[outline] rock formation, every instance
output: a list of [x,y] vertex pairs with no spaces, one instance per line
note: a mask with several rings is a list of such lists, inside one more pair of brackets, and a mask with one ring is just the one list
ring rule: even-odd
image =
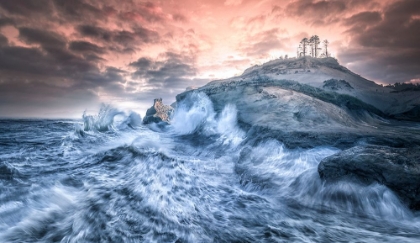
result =
[[[249,129],[248,139],[264,135],[279,139],[289,148],[298,147],[313,147],[323,145],[329,145],[341,148],[348,148],[355,145],[359,139],[367,139],[377,145],[399,146],[413,142],[409,137],[412,132],[411,128],[377,129],[387,123],[382,118],[388,118],[391,111],[395,114],[406,110],[406,106],[416,102],[420,102],[420,96],[416,98],[406,95],[411,99],[404,102],[405,96],[398,96],[390,93],[390,89],[383,87],[363,78],[338,64],[336,60],[332,58],[317,59],[307,57],[298,59],[276,60],[248,69],[240,76],[222,80],[217,80],[197,89],[185,91],[177,96],[177,102],[182,101],[190,92],[203,92],[210,98],[214,105],[216,112],[220,112],[226,104],[233,104],[237,107],[239,123]],[[334,90],[323,88],[327,80],[346,80],[337,83],[344,88]],[[414,141],[420,142],[420,137],[414,137]],[[307,73],[304,69],[312,71]]]
[[[306,57],[297,59],[277,60],[247,69],[241,76],[211,82],[200,88],[185,91],[177,96],[177,102],[182,102],[194,92],[204,93],[211,99],[215,112],[221,112],[228,103],[236,106],[238,122],[243,130],[247,131],[245,144],[257,144],[267,138],[279,140],[288,148],[308,148],[320,146],[332,146],[345,150],[325,159],[319,166],[320,177],[330,182],[349,179],[366,182],[377,182],[387,186],[398,194],[411,208],[420,209],[420,155],[418,151],[420,144],[420,128],[415,121],[420,119],[420,95],[419,91],[406,91],[403,95],[366,79],[354,73],[342,66],[333,58],[318,59]],[[412,121],[405,123],[402,119]]]
[[379,183],[387,186],[398,194],[402,199],[408,203],[411,208],[420,209],[420,152],[419,147],[409,148],[393,148],[385,146],[373,146],[357,146],[326,158],[319,163],[318,170],[320,177],[330,182],[341,180],[351,180],[355,179],[361,182],[370,183],[375,181]]
[[158,99],[154,99],[154,103],[152,107],[148,109],[144,118],[143,121],[144,124],[155,123],[161,123],[159,122],[169,123],[172,116],[174,110],[173,107],[172,107],[168,105],[164,105],[162,101],[162,98],[156,98]]

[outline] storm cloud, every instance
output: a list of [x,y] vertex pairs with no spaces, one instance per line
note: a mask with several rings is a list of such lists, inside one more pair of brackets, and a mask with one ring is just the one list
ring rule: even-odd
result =
[[347,31],[350,33],[352,42],[344,51],[340,53],[339,58],[347,63],[354,63],[354,67],[365,73],[368,73],[370,78],[379,80],[386,83],[405,82],[420,78],[420,74],[419,70],[420,64],[420,37],[419,33],[420,27],[420,2],[415,0],[405,0],[396,2],[387,7],[382,13],[376,12],[365,12],[354,15],[345,21],[346,25],[353,26]]
[[15,0],[11,1],[0,1],[0,117],[10,117],[59,116],[80,117],[84,109],[91,109],[103,102],[117,104],[123,103],[131,108],[145,110],[155,97],[162,97],[168,102],[173,101],[176,94],[183,91],[187,86],[200,86],[213,79],[227,78],[241,73],[251,65],[286,55],[293,56],[300,39],[314,34],[329,39],[331,51],[340,62],[361,75],[378,82],[386,83],[403,82],[419,79],[420,54],[418,29],[420,29],[420,3],[415,0],[389,0],[385,1],[363,0],[272,0],[266,1],[248,0],[238,1],[184,0],[180,1],[106,0],[76,0],[72,1],[50,0]]
[[[64,1],[43,0],[39,1],[19,1],[0,1],[0,25],[3,29],[0,33],[0,116],[14,116],[18,114],[25,116],[36,116],[54,111],[60,110],[72,110],[77,106],[81,115],[83,104],[88,108],[103,102],[105,97],[112,97],[117,98],[125,95],[126,90],[124,85],[128,82],[127,77],[136,76],[129,74],[129,65],[125,65],[125,70],[121,69],[121,65],[111,62],[116,55],[132,54],[142,49],[145,44],[161,42],[158,32],[141,26],[145,23],[137,23],[135,16],[140,16],[148,22],[164,22],[161,14],[155,11],[156,5],[149,3],[141,3],[127,2],[121,5],[113,1],[90,1],[86,0]],[[183,81],[174,74],[165,80]],[[117,27],[108,26],[110,21],[121,24]],[[91,104],[79,101],[86,100]]]
[[161,90],[182,92],[186,87],[195,85],[193,80],[196,73],[194,66],[194,62],[191,58],[174,53],[169,52],[161,54],[159,60],[154,60],[144,57],[140,58],[136,61],[129,64],[131,67],[135,68],[135,72],[131,73],[134,80],[138,79],[147,81],[142,85],[151,87],[151,89],[156,89]]

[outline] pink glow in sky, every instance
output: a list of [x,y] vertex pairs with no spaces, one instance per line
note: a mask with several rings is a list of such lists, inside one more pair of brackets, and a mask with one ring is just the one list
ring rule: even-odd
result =
[[173,102],[175,96],[189,86],[200,86],[212,80],[226,78],[241,74],[244,69],[285,55],[296,56],[296,47],[301,39],[316,34],[330,42],[330,50],[340,63],[363,76],[380,83],[406,82],[420,79],[420,0],[391,0],[385,1],[363,0],[239,0],[198,1],[188,0],[179,1],[169,0],[155,1],[79,0],[73,1],[51,0],[16,0],[12,1],[0,1],[0,117],[80,117],[84,109],[96,109],[100,102],[110,103],[144,112],[156,97],[163,97],[165,103]]

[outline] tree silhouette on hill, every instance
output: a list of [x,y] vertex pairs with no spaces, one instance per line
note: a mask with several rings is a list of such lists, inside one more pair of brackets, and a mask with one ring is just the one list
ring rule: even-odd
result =
[[328,57],[331,55],[328,51],[328,47],[329,43],[327,39],[323,41],[324,48],[323,52],[319,52],[323,50],[320,47],[321,42],[319,37],[318,35],[314,35],[309,38],[309,39],[305,37],[300,42],[299,46],[297,50],[297,57],[307,56],[316,57],[314,58],[323,57]]

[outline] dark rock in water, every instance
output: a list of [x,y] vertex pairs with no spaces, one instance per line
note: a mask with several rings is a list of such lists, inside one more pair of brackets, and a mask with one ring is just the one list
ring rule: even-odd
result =
[[357,179],[363,182],[370,183],[375,181],[387,186],[399,195],[404,201],[408,203],[411,208],[420,210],[420,147],[404,148],[393,148],[385,146],[370,146],[365,147],[357,146],[328,157],[321,161],[318,167],[318,171],[321,178],[329,181],[333,181],[345,179]]
[[147,110],[146,115],[143,120],[144,125],[145,124],[154,123],[158,123],[162,122],[169,123],[172,116],[174,110],[173,107],[172,107],[168,105],[164,105],[162,101],[162,98],[156,98],[158,99],[154,99],[154,105],[150,108]]

